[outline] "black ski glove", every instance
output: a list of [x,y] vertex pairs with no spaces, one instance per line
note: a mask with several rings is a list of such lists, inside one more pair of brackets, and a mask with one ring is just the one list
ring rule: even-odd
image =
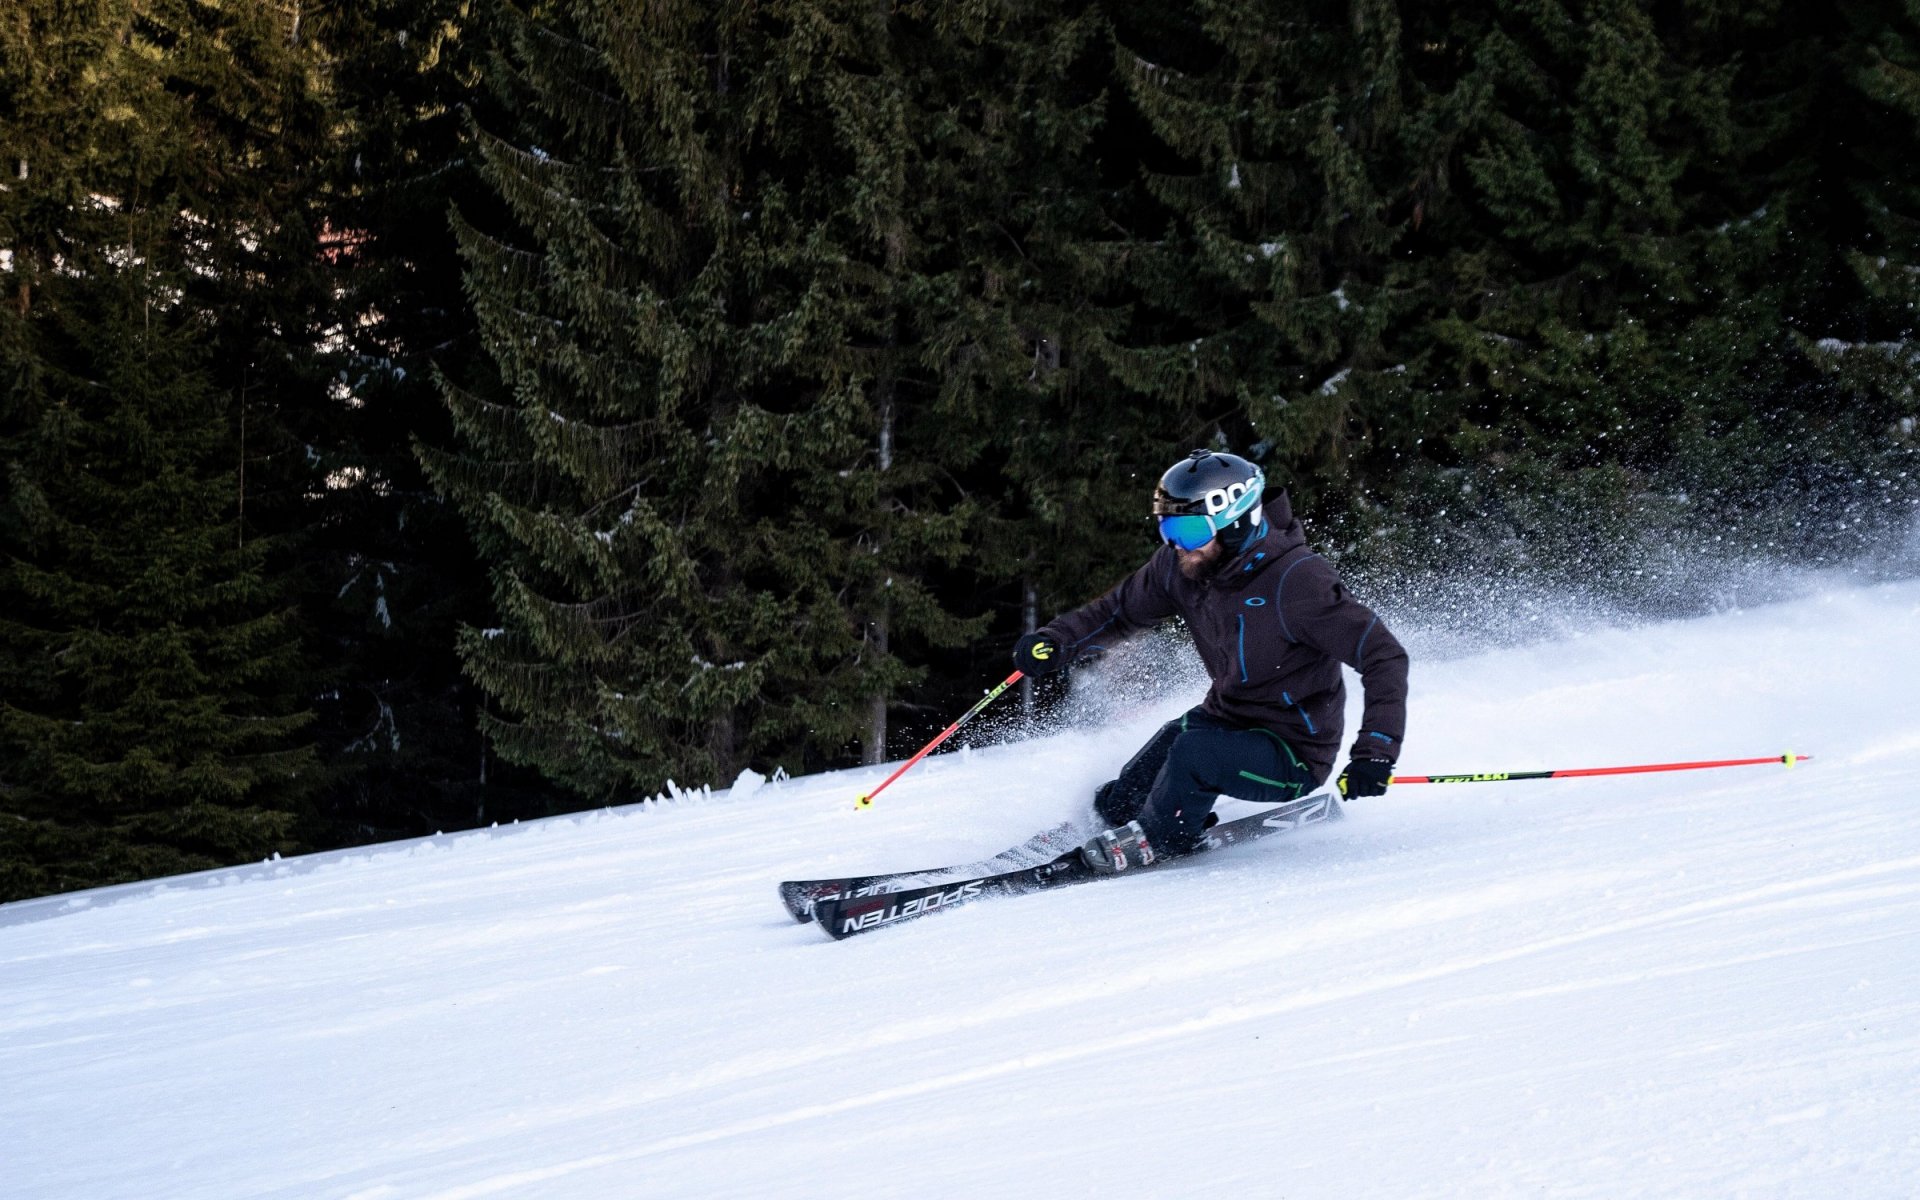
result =
[[1014,648],[1013,663],[1017,669],[1030,676],[1043,676],[1058,671],[1066,665],[1066,656],[1061,647],[1044,634],[1036,632],[1024,635]]
[[1347,799],[1382,796],[1387,792],[1394,764],[1384,760],[1367,758],[1357,758],[1351,760],[1340,776],[1337,785],[1341,795]]

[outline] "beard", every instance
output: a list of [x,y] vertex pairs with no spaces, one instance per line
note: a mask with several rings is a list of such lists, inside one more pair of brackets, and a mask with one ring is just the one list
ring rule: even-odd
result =
[[1198,550],[1177,552],[1179,570],[1184,577],[1193,582],[1204,582],[1217,574],[1226,563],[1228,558],[1222,541],[1217,537]]

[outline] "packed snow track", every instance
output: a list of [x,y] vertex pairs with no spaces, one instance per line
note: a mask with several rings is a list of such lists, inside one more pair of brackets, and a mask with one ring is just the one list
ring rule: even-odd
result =
[[929,758],[862,813],[853,804],[885,768],[739,788],[706,802],[648,806],[0,909],[0,1195],[24,1198],[819,1197],[922,1195],[1356,1197],[1912,1197],[1920,1175],[1920,583],[1837,588],[1780,605],[1431,663],[1416,657],[1405,771],[1443,774],[1801,752],[1810,764],[1606,779],[1398,787],[1330,824],[1231,849],[1185,868],[970,906],[837,944],[781,909],[777,880],[976,860],[1082,811],[1088,791],[1188,695],[1101,729]]

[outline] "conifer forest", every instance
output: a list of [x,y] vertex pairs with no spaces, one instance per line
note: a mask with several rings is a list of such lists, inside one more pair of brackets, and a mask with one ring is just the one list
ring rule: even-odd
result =
[[1580,587],[1652,616],[1700,600],[1659,580],[1675,562],[1843,563],[1911,517],[1920,478],[1920,0],[1456,0],[0,0],[0,900],[634,801],[663,790],[905,758],[1002,676],[1019,633],[1103,591],[1154,548],[1147,499],[1161,470],[1196,446],[1257,460],[1354,585],[1388,615],[1522,579]]

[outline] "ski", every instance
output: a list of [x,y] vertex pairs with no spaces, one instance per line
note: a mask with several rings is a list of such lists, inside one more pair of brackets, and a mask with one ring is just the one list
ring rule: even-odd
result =
[[[1075,847],[1040,865],[876,893],[822,897],[813,903],[813,915],[828,935],[838,940],[994,895],[1017,895],[1103,878],[1086,865]],[[1204,852],[1341,817],[1341,803],[1332,792],[1308,796],[1219,824],[1208,831]],[[1195,856],[1165,857],[1149,866],[1132,868],[1129,872],[1154,869]]]
[[853,898],[889,893],[906,888],[934,883],[943,878],[965,878],[991,875],[1019,868],[1042,865],[1078,842],[1076,822],[1063,822],[993,856],[971,863],[868,875],[781,882],[778,889],[784,905],[795,920],[804,924],[813,919],[815,904],[822,899],[839,896]]

